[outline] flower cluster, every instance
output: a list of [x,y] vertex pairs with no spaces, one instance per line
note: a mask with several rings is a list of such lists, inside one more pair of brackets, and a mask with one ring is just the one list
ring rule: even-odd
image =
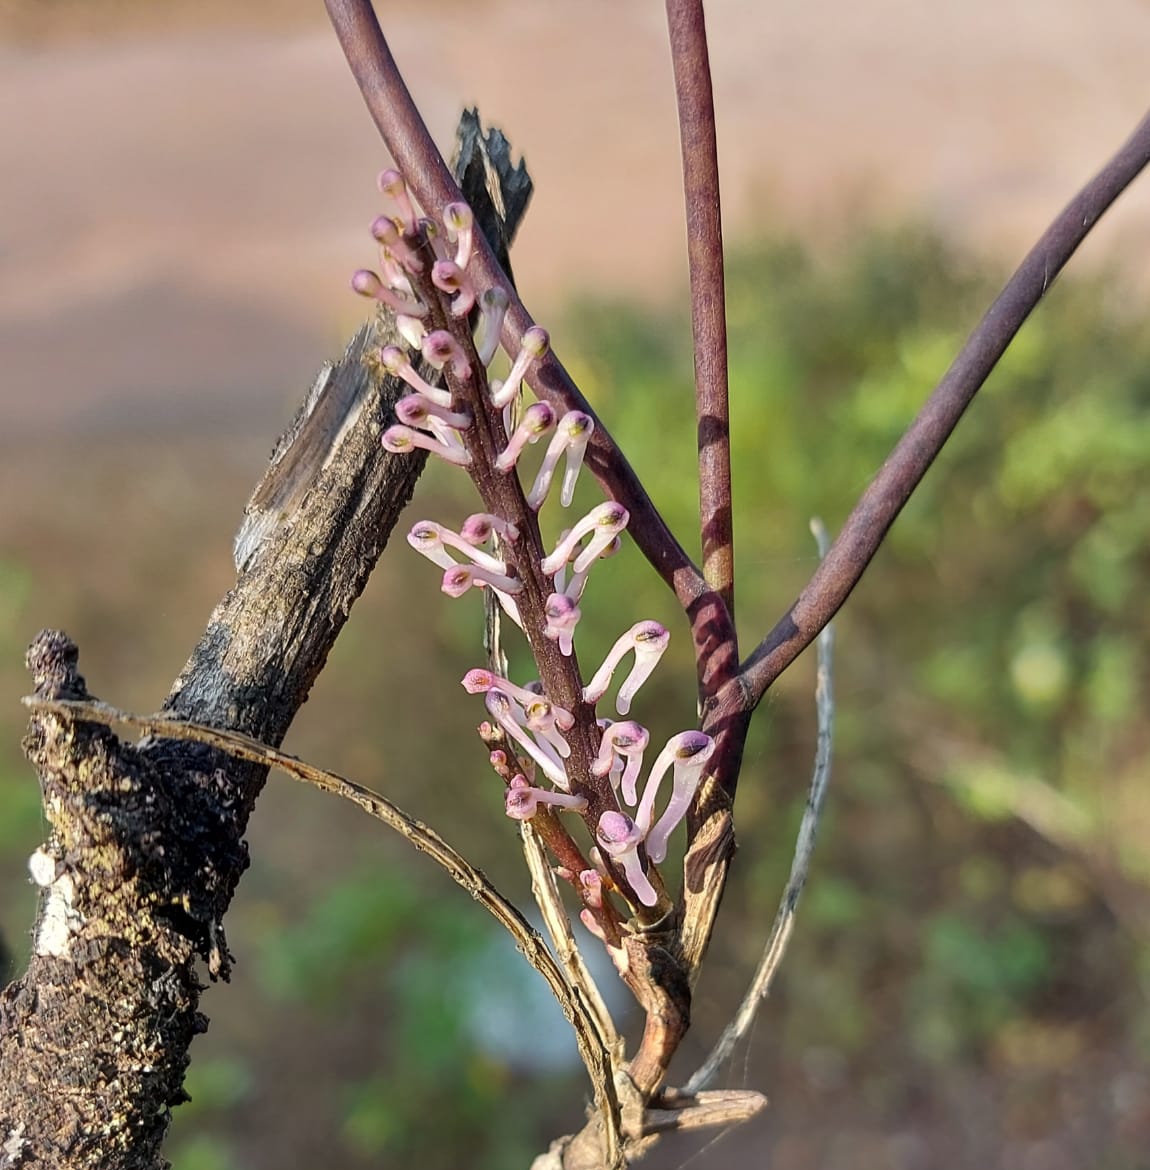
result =
[[[517,413],[523,384],[549,349],[549,335],[539,327],[526,328],[505,379],[489,378],[488,370],[499,348],[509,298],[501,288],[477,289],[469,265],[475,246],[473,215],[465,204],[447,205],[441,224],[420,217],[398,172],[382,173],[379,188],[391,201],[392,213],[373,222],[372,233],[379,246],[379,271],[357,271],[351,284],[357,292],[387,305],[414,356],[394,345],[379,352],[381,365],[411,389],[396,405],[397,422],[383,433],[383,446],[394,454],[421,448],[469,471],[487,508],[468,517],[457,532],[432,521],[417,522],[406,536],[410,545],[443,571],[441,590],[455,598],[474,588],[489,589],[531,643],[543,680],[521,687],[485,668],[469,671],[462,681],[468,693],[482,694],[491,724],[502,732],[515,763],[504,769],[506,814],[521,821],[535,817],[541,807],[582,814],[596,842],[581,870],[560,869],[577,888],[585,905],[583,918],[597,933],[606,890],[618,890],[631,902],[650,908],[660,904],[662,882],[652,882],[653,866],[665,859],[670,835],[690,806],[716,746],[709,735],[685,730],[667,741],[640,785],[650,735],[629,716],[632,702],[668,647],[669,632],[656,621],[640,621],[623,634],[585,685],[574,656],[574,639],[588,578],[596,562],[617,552],[630,518],[627,509],[613,499],[600,504],[563,531],[550,552],[543,543],[537,518],[563,462],[558,499],[569,508],[595,423],[590,414],[540,399]],[[632,663],[614,698],[618,720],[599,718],[596,709],[628,656]],[[533,475],[523,473],[528,448],[548,440]],[[664,778],[671,771],[671,793],[658,818],[655,811]]]

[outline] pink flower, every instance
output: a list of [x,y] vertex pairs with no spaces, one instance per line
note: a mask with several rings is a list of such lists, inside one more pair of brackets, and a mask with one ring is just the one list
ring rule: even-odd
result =
[[[541,570],[545,575],[552,576],[563,566],[574,558],[573,568],[576,573],[584,572],[626,526],[630,517],[627,510],[614,501],[608,501],[594,508],[586,515],[561,539],[552,553],[541,562]],[[592,537],[586,546],[580,550],[579,543],[588,535]]]
[[620,715],[627,715],[632,699],[642,685],[651,675],[669,644],[669,632],[657,622],[645,621],[636,624],[617,640],[598,670],[584,689],[584,700],[596,704],[606,691],[619,664],[629,651],[634,651],[634,663],[617,696],[616,709]]
[[406,353],[397,346],[388,346],[381,349],[379,353],[380,362],[389,374],[400,378],[418,393],[442,408],[451,409],[452,397],[448,390],[431,385],[415,370]]
[[549,746],[538,743],[527,731],[520,721],[516,706],[510,698],[501,691],[493,689],[487,692],[485,699],[487,710],[505,732],[517,742],[551,781],[563,790],[569,790],[569,783],[562,762]]
[[413,234],[416,230],[418,222],[413,203],[402,175],[395,169],[385,169],[378,177],[377,181],[380,192],[392,200],[398,213],[401,230],[406,234]]
[[467,381],[471,376],[471,368],[466,356],[459,344],[451,334],[444,330],[437,330],[427,335],[422,342],[422,353],[426,361],[435,369],[441,370],[447,365],[459,380]]
[[539,326],[531,326],[523,335],[519,351],[505,381],[496,390],[496,383],[491,384],[491,401],[494,406],[501,409],[512,402],[531,363],[546,354],[549,348],[549,334]]
[[519,579],[503,574],[496,573],[477,565],[454,564],[445,571],[441,587],[442,591],[452,597],[460,597],[472,587],[489,586],[506,594],[513,595],[523,590],[523,583]]
[[395,425],[387,429],[382,436],[382,446],[391,453],[400,454],[408,453],[417,448],[422,448],[458,466],[468,466],[471,462],[471,456],[462,445],[456,446],[439,441],[424,433],[402,425]]
[[[468,671],[461,681],[462,686],[471,694],[485,693],[493,689],[501,691],[517,701],[525,710],[545,697],[540,692],[517,686],[508,680],[488,670],[479,668]],[[568,711],[547,701],[558,727],[568,731],[574,724],[574,716]]]
[[594,419],[582,411],[568,411],[559,422],[556,432],[549,445],[532,487],[527,495],[528,505],[538,512],[549,492],[552,479],[560,457],[566,454],[566,465],[561,492],[561,503],[565,508],[572,502],[575,486],[588,443],[594,430]]
[[469,544],[476,546],[486,543],[491,537],[493,533],[513,544],[519,537],[519,529],[514,523],[489,513],[477,513],[468,517],[463,523],[460,530],[460,537]]
[[503,323],[509,304],[507,295],[502,288],[495,286],[484,291],[479,298],[480,312],[480,341],[477,346],[477,353],[482,364],[485,368],[490,365],[499,347]]
[[587,802],[585,798],[565,793],[558,793],[532,787],[521,774],[514,777],[506,790],[505,799],[505,808],[508,816],[520,820],[527,820],[534,816],[540,803],[580,812],[586,810]]
[[554,427],[554,411],[546,402],[536,402],[527,408],[519,425],[510,439],[507,446],[496,458],[495,467],[499,472],[507,474],[514,468],[520,455],[527,445],[535,443]]
[[473,245],[473,214],[467,203],[455,202],[446,205],[443,210],[443,221],[449,237],[456,242],[455,264],[462,270],[466,269],[470,261]]
[[585,869],[579,873],[578,880],[583,892],[583,897],[588,907],[599,909],[603,904],[603,886],[602,877],[595,869]]
[[619,864],[629,885],[644,906],[654,906],[659,897],[645,874],[638,852],[638,847],[644,835],[635,822],[623,812],[607,811],[601,815],[596,834],[596,839],[601,849]]
[[[659,863],[666,855],[668,838],[679,821],[683,819],[701,781],[706,763],[714,752],[715,743],[712,737],[698,731],[685,731],[671,738],[653,765],[636,817],[636,823],[647,836],[647,850],[652,862]],[[655,828],[650,828],[654,805],[663,776],[672,764],[674,768],[672,797]]]
[[434,264],[432,272],[432,282],[437,289],[452,296],[450,308],[451,314],[457,318],[466,316],[474,306],[476,298],[474,288],[461,267],[451,260],[441,260]]
[[473,421],[470,413],[454,412],[433,402],[423,394],[415,393],[404,397],[396,403],[396,415],[404,425],[435,431],[431,421],[436,420],[444,426],[454,430],[464,430],[469,428]]
[[628,804],[634,805],[637,799],[636,788],[638,776],[642,766],[643,754],[649,742],[649,731],[633,720],[610,724],[603,733],[598,754],[591,766],[592,773],[599,776],[607,775],[612,771],[617,757],[627,762],[620,780],[624,798]]
[[409,545],[442,568],[448,569],[456,567],[457,562],[446,552],[447,548],[453,548],[475,564],[494,574],[506,575],[509,569],[504,562],[467,542],[457,533],[432,521],[420,521],[413,526],[407,535]]
[[569,657],[573,652],[573,639],[574,631],[581,617],[581,611],[574,601],[563,593],[551,593],[544,604],[544,613],[546,622],[544,633],[547,638],[558,643],[561,654]]
[[396,291],[383,281],[377,273],[366,269],[356,270],[352,277],[351,287],[359,295],[379,301],[397,313],[419,318],[427,314],[426,306],[410,296]]

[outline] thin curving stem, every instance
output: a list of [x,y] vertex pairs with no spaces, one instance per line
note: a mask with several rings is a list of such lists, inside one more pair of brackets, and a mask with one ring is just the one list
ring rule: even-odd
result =
[[742,665],[738,677],[724,687],[716,702],[722,710],[754,709],[772,683],[834,616],[859,581],[888,530],[938,454],[964,412],[1051,283],[1108,208],[1150,162],[1150,117],[1148,113],[1120,149],[1069,203],[1037,242],[998,296],[851,513],[828,554],[792,606]]
[[727,343],[724,268],[715,112],[702,0],[667,0],[666,7],[679,119],[688,245],[695,375],[701,535],[704,578],[733,614],[734,564]]
[[[325,0],[327,11],[369,111],[393,159],[426,212],[439,217],[445,205],[462,199],[461,193],[417,109],[368,0]],[[632,516],[629,531],[639,547],[689,613],[708,591],[704,577],[675,538],[647,494],[629,463],[556,357],[550,353],[538,363],[529,381],[539,397],[564,410],[576,409],[592,415],[597,423],[585,458],[588,467],[612,497],[625,505]],[[499,286],[510,298],[502,335],[503,346],[512,354],[518,351],[524,332],[535,324],[486,242],[478,237],[470,268],[481,288]]]

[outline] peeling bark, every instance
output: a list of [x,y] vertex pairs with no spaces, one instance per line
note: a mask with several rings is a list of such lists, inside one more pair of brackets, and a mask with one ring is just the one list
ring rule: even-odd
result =
[[[0,1169],[158,1170],[169,1165],[160,1152],[173,1107],[185,1099],[182,1084],[192,1038],[206,1028],[197,963],[204,960],[212,977],[227,979],[230,961],[221,922],[249,858],[243,836],[267,769],[238,762],[203,744],[150,737],[130,746],[101,726],[44,712],[35,714],[23,746],[40,779],[50,838],[32,857],[29,868],[42,889],[32,960],[26,973],[0,993]],[[220,602],[164,706],[176,718],[237,730],[278,746],[303,702],[414,489],[424,458],[387,454],[378,439],[406,385],[375,370],[370,355],[393,338],[391,322],[383,314],[358,332],[341,361],[325,370],[278,447],[249,507],[237,583]],[[65,634],[46,630],[29,649],[28,662],[38,697],[88,699],[76,648]],[[483,230],[502,254],[525,209],[531,183],[522,167],[512,170],[504,141],[504,205],[498,209],[474,180],[489,178],[491,165],[475,167],[467,192]],[[462,134],[463,164],[473,163],[479,120],[469,113]]]

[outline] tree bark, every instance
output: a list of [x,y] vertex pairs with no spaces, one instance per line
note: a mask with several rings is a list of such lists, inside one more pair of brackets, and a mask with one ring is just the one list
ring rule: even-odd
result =
[[[122,743],[106,727],[37,712],[23,746],[39,777],[51,835],[29,864],[42,892],[28,972],[0,993],[0,1170],[52,1167],[153,1170],[169,1165],[160,1153],[173,1107],[186,1099],[182,1086],[192,1037],[205,1030],[198,959],[214,978],[228,978],[230,960],[221,922],[249,858],[243,836],[267,769],[237,762],[202,744],[148,737],[134,745]],[[169,716],[240,731],[277,746],[303,702],[414,489],[424,458],[384,452],[379,437],[406,385],[380,373],[371,360],[379,345],[393,341],[391,319],[383,314],[360,330],[339,362],[321,373],[253,495],[237,546],[238,580],[218,605],[164,705]],[[481,137],[477,115],[468,113],[461,127],[460,172],[480,225],[503,256],[530,197],[530,181],[522,167],[512,169],[505,140]],[[65,634],[46,630],[37,637],[26,658],[38,697],[88,699],[75,645]]]

